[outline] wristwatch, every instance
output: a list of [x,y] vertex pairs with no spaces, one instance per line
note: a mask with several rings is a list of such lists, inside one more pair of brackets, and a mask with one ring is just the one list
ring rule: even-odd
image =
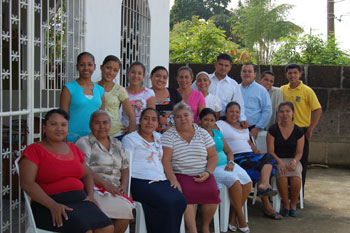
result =
[[229,165],[230,163],[234,165],[234,161],[233,160],[229,160],[228,163]]

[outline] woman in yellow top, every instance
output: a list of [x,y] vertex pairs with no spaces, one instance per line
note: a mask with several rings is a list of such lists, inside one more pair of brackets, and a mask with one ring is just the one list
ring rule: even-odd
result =
[[[104,60],[100,67],[102,75],[102,79],[97,83],[104,88],[105,92],[105,109],[109,114],[111,118],[111,124],[110,135],[116,137],[126,133],[130,133],[136,130],[136,120],[134,112],[129,100],[128,95],[124,87],[123,87],[113,82],[118,74],[121,64],[120,60],[114,55],[108,55]],[[119,111],[120,105],[122,105],[123,109],[128,117],[129,121],[129,126],[123,126],[120,120]]]

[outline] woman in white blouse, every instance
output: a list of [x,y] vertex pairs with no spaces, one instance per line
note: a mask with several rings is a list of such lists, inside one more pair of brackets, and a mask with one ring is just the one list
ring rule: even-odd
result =
[[123,146],[133,154],[131,181],[131,191],[133,199],[142,203],[143,209],[145,213],[147,232],[158,233],[179,233],[182,217],[186,207],[187,201],[183,194],[176,189],[172,188],[164,173],[162,162],[163,151],[160,139],[161,135],[155,131],[158,126],[159,118],[158,112],[152,108],[145,108],[141,114],[139,124],[139,130],[125,136],[122,140]]

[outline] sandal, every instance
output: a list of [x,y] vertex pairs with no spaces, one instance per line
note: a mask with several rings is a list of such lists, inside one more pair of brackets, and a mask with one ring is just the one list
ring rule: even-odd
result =
[[244,233],[250,233],[250,230],[248,224],[247,226],[242,228],[238,227],[239,230]]
[[228,227],[230,231],[235,232],[237,231],[237,227],[233,225],[229,224]]
[[289,216],[290,212],[290,210],[285,208],[286,209],[284,209],[279,213],[284,217],[285,217]]
[[282,220],[283,217],[279,214],[277,212],[273,214],[270,215],[264,212],[264,216],[268,218],[270,218],[276,220]]
[[258,191],[257,194],[259,196],[273,196],[277,195],[277,191],[270,188],[265,189],[267,190],[262,191]]

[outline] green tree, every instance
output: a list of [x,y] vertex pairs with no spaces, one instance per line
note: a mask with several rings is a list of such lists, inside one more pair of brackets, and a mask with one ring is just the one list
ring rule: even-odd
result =
[[174,27],[170,33],[170,62],[177,63],[201,63],[206,64],[213,63],[215,60],[217,55],[222,52],[230,53],[233,57],[234,61],[238,62],[247,61],[251,61],[251,57],[249,53],[238,49],[238,46],[234,43],[226,39],[224,31],[217,28],[212,20],[200,20],[198,16],[194,16],[191,21],[185,21],[174,25]]
[[211,17],[215,15],[224,14],[229,14],[229,10],[226,9],[230,1],[231,0],[175,0],[173,5],[170,11],[170,26],[171,28],[177,23],[192,19],[192,16],[199,16],[199,18],[207,20]]
[[314,35],[306,34],[302,36],[291,36],[284,38],[281,47],[277,51],[273,53],[272,58],[272,63],[278,65],[284,65],[289,63],[310,64],[335,65],[350,65],[350,54],[346,52],[341,50],[338,46],[337,40],[333,37],[327,40],[323,40],[321,35]]
[[276,6],[272,5],[271,0],[251,0],[241,5],[240,14],[235,20],[236,22],[233,26],[233,31],[240,40],[242,44],[256,53],[256,57],[258,64],[270,62],[271,49],[281,38],[290,35],[296,35],[302,32],[302,28],[287,20],[285,18],[288,12],[294,6],[287,4],[283,4]]

